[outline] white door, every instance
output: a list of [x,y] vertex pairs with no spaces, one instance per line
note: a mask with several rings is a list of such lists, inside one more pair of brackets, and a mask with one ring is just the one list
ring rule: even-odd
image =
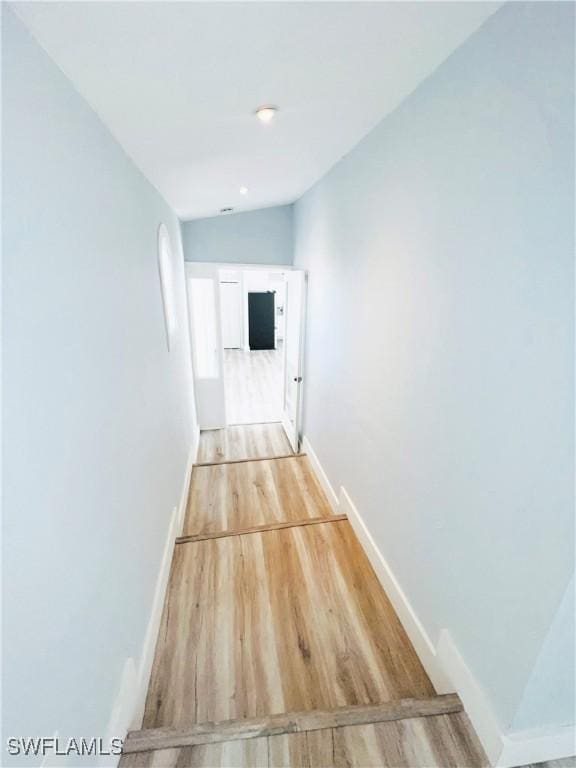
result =
[[282,424],[292,447],[295,452],[299,450],[302,404],[302,393],[305,319],[306,281],[305,271],[286,271],[285,324],[285,338],[284,395]]
[[239,349],[242,345],[242,324],[243,320],[242,311],[242,296],[240,282],[220,281],[220,288],[221,315],[222,327],[222,339],[224,349]]
[[226,415],[224,386],[220,299],[219,292],[219,272],[216,267],[208,264],[195,264],[187,262],[185,266],[190,328],[190,336],[197,412],[200,429],[213,429],[226,427]]

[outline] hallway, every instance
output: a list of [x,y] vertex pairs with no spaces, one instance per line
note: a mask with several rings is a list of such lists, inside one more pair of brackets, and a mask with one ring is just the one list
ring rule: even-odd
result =
[[122,766],[369,766],[482,766],[486,761],[456,695],[438,697],[345,516],[334,514],[305,455],[289,455],[279,438],[278,425],[255,425],[202,433],[198,465],[194,467],[183,533],[177,541],[141,731],[128,734]]
[[576,0],[549,2],[353,2],[233,2],[61,2],[2,2],[2,385],[3,768],[239,765],[544,768],[576,754],[576,498],[574,265],[575,191]]
[[277,349],[262,350],[224,349],[225,395],[228,423],[233,424],[244,424],[274,422],[282,417],[283,373],[283,363],[284,349],[281,341]]

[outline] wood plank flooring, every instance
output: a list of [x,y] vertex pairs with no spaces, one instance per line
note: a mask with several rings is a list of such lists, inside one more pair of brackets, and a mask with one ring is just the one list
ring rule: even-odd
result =
[[248,424],[256,422],[273,422],[281,419],[282,411],[283,381],[283,346],[276,350],[261,350],[249,351],[230,349],[224,350],[224,373],[226,406],[229,422],[233,424]]
[[188,536],[216,531],[241,530],[274,522],[295,521],[310,518],[331,516],[332,510],[305,456],[256,462],[195,467],[193,471],[188,505],[182,536]]
[[130,732],[124,745],[124,752],[128,753],[188,746],[300,732],[307,732],[345,726],[362,725],[418,717],[427,717],[464,711],[462,703],[457,694],[445,694],[426,699],[404,699],[383,704],[346,706],[327,710],[309,710],[268,715],[262,717],[210,722],[179,728],[165,727]]
[[456,696],[438,697],[347,520],[333,513],[305,456],[267,459],[291,453],[280,424],[259,424],[202,433],[198,462],[215,462],[215,466],[195,466],[183,534],[189,538],[176,545],[141,730],[129,735],[120,765],[124,768],[256,767],[362,768],[382,766],[393,768],[479,768],[487,762]]
[[291,447],[280,423],[273,424],[254,424],[243,426],[233,426],[218,430],[202,431],[197,463],[216,462],[245,459],[266,458],[274,456],[285,456],[293,453]]
[[233,741],[176,749],[161,750],[123,755],[120,762],[120,768],[259,768],[270,765],[268,755],[269,751],[267,738],[239,741]]
[[383,702],[410,697],[427,698],[436,693],[347,521],[208,540],[176,547],[142,727],[176,726],[299,710]]
[[249,527],[240,531],[236,530],[230,530],[218,531],[178,537],[175,544],[181,544],[234,536],[253,534],[293,527],[299,527],[322,524],[330,522],[336,522],[340,520],[347,520],[347,515],[343,514],[333,514],[328,517],[320,517],[308,518],[292,521],[282,521]]
[[346,726],[315,731],[276,735],[248,740],[155,751],[124,755],[120,764],[122,768],[183,768],[187,766],[265,768],[370,768],[480,768],[487,765],[487,760],[465,714],[456,713],[367,725]]

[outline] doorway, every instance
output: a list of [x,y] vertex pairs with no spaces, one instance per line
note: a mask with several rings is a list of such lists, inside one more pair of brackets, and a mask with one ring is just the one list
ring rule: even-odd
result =
[[[188,262],[186,266],[187,291],[189,307],[192,353],[198,416],[201,429],[214,429],[237,425],[277,423],[282,424],[293,450],[299,450],[304,319],[304,273],[290,268],[242,266],[232,268],[214,264],[195,264]],[[197,350],[208,346],[211,365],[208,377]],[[210,296],[203,296],[201,304],[198,295],[199,284]],[[208,304],[214,309],[210,313],[205,312]]]
[[285,274],[283,270],[253,269],[220,270],[221,319],[224,356],[224,385],[227,421],[229,425],[278,422],[282,421],[283,401],[285,283]]

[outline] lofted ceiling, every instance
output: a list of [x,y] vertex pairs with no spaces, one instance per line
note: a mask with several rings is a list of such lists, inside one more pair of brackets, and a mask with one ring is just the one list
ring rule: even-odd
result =
[[[224,206],[239,211],[292,202],[304,193],[489,17],[501,3],[469,2],[17,2],[13,8],[41,44],[103,120],[118,141],[183,220],[216,215]],[[263,125],[252,115],[257,106],[272,103],[281,109],[271,125]],[[249,188],[246,195],[239,194],[241,185]]]

